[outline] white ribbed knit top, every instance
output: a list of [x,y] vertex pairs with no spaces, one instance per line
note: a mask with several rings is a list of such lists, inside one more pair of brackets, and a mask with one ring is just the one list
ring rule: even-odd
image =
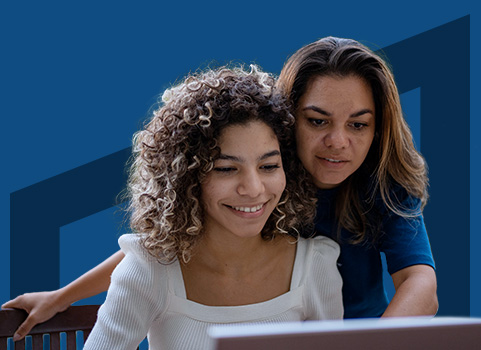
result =
[[140,246],[138,236],[132,234],[120,236],[119,245],[126,256],[113,272],[112,279],[105,303],[100,307],[97,322],[85,345],[85,350],[116,349],[135,349],[147,334],[150,350],[180,349],[205,349],[208,343],[207,328],[214,325],[243,322],[250,323],[267,323],[291,321],[333,319],[341,319],[343,314],[342,297],[342,281],[336,264],[339,253],[339,245],[328,238],[321,236],[306,240],[301,238],[297,244],[296,255],[292,275],[290,291],[273,299],[255,304],[239,306],[206,306],[187,299],[179,261],[167,265],[161,264]]

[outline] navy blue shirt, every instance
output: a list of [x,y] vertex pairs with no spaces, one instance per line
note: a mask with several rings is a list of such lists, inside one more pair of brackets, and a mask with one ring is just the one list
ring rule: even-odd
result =
[[[377,198],[375,202],[377,207],[382,235],[377,244],[367,243],[354,244],[346,243],[351,234],[342,228],[341,233],[341,251],[338,263],[343,282],[344,318],[378,317],[383,314],[388,304],[388,300],[383,283],[382,263],[380,253],[385,252],[388,272],[392,274],[402,269],[413,265],[424,264],[434,267],[434,262],[422,215],[412,218],[406,218],[398,216],[387,209],[381,199]],[[328,236],[337,241],[337,221],[335,215],[335,200],[337,189],[330,190],[319,190],[315,230],[317,234]],[[409,196],[405,190],[398,188],[395,194],[405,208],[412,209],[417,208],[420,203],[419,199]]]

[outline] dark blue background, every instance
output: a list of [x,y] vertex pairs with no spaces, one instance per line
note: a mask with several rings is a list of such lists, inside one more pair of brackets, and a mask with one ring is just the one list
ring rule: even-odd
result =
[[[11,291],[49,289],[53,279],[63,285],[102,260],[117,249],[116,238],[124,231],[121,212],[110,207],[122,185],[122,166],[132,133],[137,130],[162,91],[185,74],[211,62],[225,63],[231,61],[253,62],[274,73],[279,73],[286,58],[301,46],[325,35],[352,37],[376,49],[384,48],[392,64],[402,95],[403,106],[419,147],[428,160],[431,173],[432,197],[426,209],[426,219],[440,278],[440,313],[481,316],[479,267],[481,262],[477,249],[481,247],[479,216],[481,190],[475,179],[480,178],[479,138],[474,132],[479,124],[479,69],[474,62],[480,62],[479,11],[466,0],[440,8],[437,2],[406,2],[389,5],[385,2],[329,4],[302,2],[288,5],[245,2],[229,5],[219,2],[164,4],[158,2],[130,4],[120,2],[44,3],[25,2],[0,5],[1,52],[0,57],[0,118],[2,150],[0,200],[0,277],[0,300],[9,300]],[[88,302],[102,302],[100,297]]]

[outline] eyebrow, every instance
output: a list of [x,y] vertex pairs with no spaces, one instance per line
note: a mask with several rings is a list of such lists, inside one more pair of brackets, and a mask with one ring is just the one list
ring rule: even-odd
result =
[[[217,159],[225,160],[229,160],[237,162],[245,162],[243,161],[245,160],[240,157],[224,154],[220,154],[218,158]],[[279,150],[273,150],[262,155],[256,160],[261,161],[274,156],[280,156],[281,154]]]
[[[331,118],[332,114],[319,107],[313,105],[309,105],[309,106],[303,108],[302,111],[309,110],[311,110],[320,114],[321,114]],[[361,109],[361,110],[354,113],[349,116],[351,118],[355,118],[361,116],[365,114],[370,114],[374,115],[374,113],[371,109],[365,108],[366,109]]]

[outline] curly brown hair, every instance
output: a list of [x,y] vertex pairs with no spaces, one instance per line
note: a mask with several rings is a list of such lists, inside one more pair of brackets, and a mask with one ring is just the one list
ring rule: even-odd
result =
[[275,79],[252,64],[249,72],[242,67],[212,69],[190,75],[180,84],[165,91],[162,97],[163,105],[153,112],[153,116],[144,129],[134,134],[133,162],[131,168],[128,185],[130,224],[133,231],[141,234],[144,248],[161,262],[170,262],[177,257],[185,262],[189,261],[194,246],[203,232],[204,213],[201,201],[201,184],[207,173],[213,169],[213,163],[220,151],[218,144],[219,135],[226,126],[244,124],[257,119],[271,127],[278,139],[287,180],[285,190],[277,207],[267,221],[260,235],[265,239],[271,239],[279,234],[291,234],[311,228],[315,212],[315,190],[296,155],[293,127],[295,120],[285,104],[284,98],[274,90]]

